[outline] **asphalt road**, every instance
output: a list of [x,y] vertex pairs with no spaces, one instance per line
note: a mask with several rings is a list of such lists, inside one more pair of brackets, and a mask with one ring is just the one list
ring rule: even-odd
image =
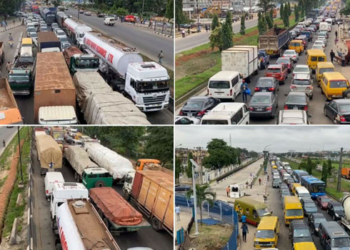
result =
[[[313,100],[309,100],[309,114],[312,116],[309,121],[313,124],[334,124],[329,118],[325,116],[323,112],[323,108],[326,102],[325,96],[321,94],[321,90],[314,81],[313,87],[314,93]],[[283,109],[286,98],[286,96],[290,91],[290,85],[292,78],[292,73],[289,73],[285,84],[280,84],[279,88],[278,97],[278,110]],[[327,61],[330,61],[329,54],[331,49],[335,49],[334,41],[335,37],[334,33],[336,29],[336,25],[333,25],[332,30],[329,34],[328,43],[326,48],[325,53],[327,57]],[[276,124],[276,119],[268,118],[250,118],[250,124]],[[264,76],[266,70],[260,70],[257,75],[253,75],[251,78],[251,82],[249,86],[253,94],[258,79]],[[341,72],[347,79],[350,75],[348,72],[349,66],[345,67],[338,66],[338,63],[334,63],[337,72]],[[306,55],[304,52],[299,58],[297,64],[306,64]],[[202,96],[206,95],[206,89],[205,89],[196,96]],[[237,102],[243,102],[242,95],[238,95]],[[178,114],[182,106],[178,106],[174,114]],[[270,64],[273,64],[277,58],[270,58]],[[308,49],[312,48],[313,42],[308,42]],[[250,98],[248,96],[248,103]],[[316,37],[312,40],[315,41]]]
[[[11,141],[13,137],[17,132],[17,127],[9,128],[8,128],[4,126],[2,127],[0,127],[0,157],[7,146]],[[5,139],[5,147],[3,146],[3,142]]]
[[[90,16],[86,16],[80,13],[79,19],[84,22],[91,27],[102,31],[108,35],[112,36],[126,44],[137,48],[139,52],[143,53],[148,57],[158,62],[157,56],[161,49],[164,54],[163,62],[165,66],[173,70],[174,70],[174,47],[173,38],[169,38],[156,34],[152,31],[145,28],[135,27],[130,24],[117,21],[114,26],[106,26],[103,22],[103,18],[99,18],[94,15]],[[78,16],[78,10],[73,8],[68,9],[65,13],[77,18]]]
[[[49,203],[45,198],[44,183],[44,177],[40,177],[40,169],[39,164],[36,158],[36,151],[34,148],[34,175],[33,173],[34,186],[33,190],[34,194],[34,220],[35,236],[34,249],[41,250],[55,249],[54,246],[54,236],[51,229],[51,223],[49,215],[50,214]],[[156,232],[151,227],[142,229],[134,233],[126,233],[113,236],[121,249],[127,249],[133,247],[149,247],[155,250],[168,250],[173,249],[173,238],[166,232]],[[66,182],[75,182],[74,175],[74,170],[70,167],[64,165],[60,171],[63,175]],[[120,193],[122,193],[122,186],[113,186]]]
[[[202,29],[202,32],[198,34],[194,34],[189,36],[190,37],[182,38],[176,38],[175,41],[175,52],[176,54],[181,52],[201,45],[209,42],[209,38],[211,34],[211,31],[206,33],[204,29]],[[246,24],[246,29],[248,29],[257,26],[257,18],[254,18],[256,19],[246,21],[245,26]],[[233,25],[233,32],[237,34],[240,30],[240,21],[238,22],[234,22]]]

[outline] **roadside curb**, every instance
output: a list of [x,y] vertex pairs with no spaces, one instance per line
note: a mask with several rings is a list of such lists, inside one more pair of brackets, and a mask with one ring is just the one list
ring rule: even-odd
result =
[[161,33],[162,32],[154,31],[154,29],[147,26],[146,26],[139,24],[134,24],[127,22],[123,22],[130,25],[150,30],[153,30],[153,33],[164,36],[164,37],[173,38],[173,35],[169,35]]

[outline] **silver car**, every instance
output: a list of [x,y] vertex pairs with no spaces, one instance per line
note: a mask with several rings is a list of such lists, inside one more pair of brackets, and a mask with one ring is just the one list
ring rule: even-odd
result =
[[309,118],[311,118],[311,115],[309,115],[303,110],[281,110],[280,109],[279,114],[277,121],[277,124],[280,125],[310,125]]
[[[310,99],[311,101],[313,98],[313,81],[314,80],[310,79],[310,75],[304,77],[297,75],[297,77],[293,79],[292,80],[290,87],[291,91],[294,92],[304,92]],[[306,75],[305,73],[304,75]]]
[[299,57],[298,53],[294,50],[287,50],[283,53],[283,57],[289,57],[292,61],[296,63],[298,61]]

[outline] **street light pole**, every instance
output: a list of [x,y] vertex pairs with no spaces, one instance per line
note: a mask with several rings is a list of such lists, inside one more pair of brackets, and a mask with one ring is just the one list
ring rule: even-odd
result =
[[199,233],[198,229],[197,212],[197,208],[196,191],[196,185],[195,180],[194,169],[196,165],[193,159],[190,159],[190,161],[192,164],[192,175],[193,187],[194,203],[194,214],[195,230],[195,235],[198,235]]
[[20,137],[20,133],[19,126],[17,127],[18,131],[18,137],[19,153],[20,169],[21,181],[23,184],[23,178],[22,167],[21,152]]

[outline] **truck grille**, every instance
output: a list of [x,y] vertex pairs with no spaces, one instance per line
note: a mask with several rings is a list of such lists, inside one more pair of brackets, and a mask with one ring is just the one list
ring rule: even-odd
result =
[[165,99],[165,95],[160,95],[162,96],[152,97],[143,97],[143,100],[146,105],[149,104],[161,104]]

